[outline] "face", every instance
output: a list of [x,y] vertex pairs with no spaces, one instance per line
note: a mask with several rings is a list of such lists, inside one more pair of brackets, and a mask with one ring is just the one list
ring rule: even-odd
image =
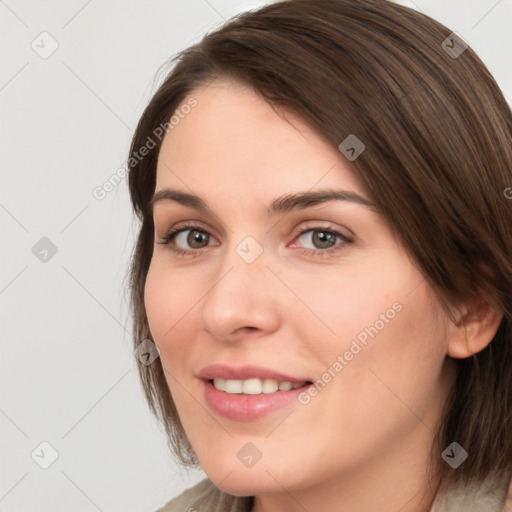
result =
[[[155,193],[161,197],[154,205],[155,245],[145,287],[145,302],[149,324],[181,422],[205,472],[223,491],[244,495],[309,487],[342,478],[356,478],[393,462],[424,466],[448,383],[444,365],[449,325],[424,278],[392,235],[364,185],[339,151],[292,113],[279,115],[251,89],[231,82],[220,82],[193,91],[198,104],[166,135],[159,155]],[[297,197],[304,194],[317,194],[308,202]],[[323,191],[337,192],[327,201]]]

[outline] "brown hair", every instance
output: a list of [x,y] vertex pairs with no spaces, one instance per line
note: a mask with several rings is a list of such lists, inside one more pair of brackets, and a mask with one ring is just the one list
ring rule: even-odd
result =
[[[402,244],[443,303],[460,303],[479,296],[503,312],[503,319],[490,345],[469,359],[456,359],[456,377],[432,451],[432,464],[445,484],[483,480],[495,471],[503,476],[512,470],[512,303],[512,209],[505,192],[512,184],[512,118],[508,105],[489,71],[469,46],[457,57],[448,48],[465,49],[461,42],[450,38],[451,31],[427,16],[385,0],[295,0],[277,3],[239,15],[172,59],[175,66],[150,101],[139,122],[131,144],[130,156],[143,146],[157,127],[164,124],[193,90],[218,78],[231,78],[250,85],[270,103],[296,112],[336,146],[353,133],[367,148],[350,166],[362,179],[385,216],[394,235]],[[142,159],[129,159],[129,187],[134,210],[142,222],[129,275],[135,346],[151,336],[144,306],[144,285],[152,255],[154,230],[150,201],[155,189],[157,160],[161,141]],[[171,447],[184,463],[196,463],[170,394],[159,358],[150,367],[138,362],[141,380],[151,410],[163,424]],[[469,453],[469,458],[455,470],[441,460],[441,452],[455,440]]]

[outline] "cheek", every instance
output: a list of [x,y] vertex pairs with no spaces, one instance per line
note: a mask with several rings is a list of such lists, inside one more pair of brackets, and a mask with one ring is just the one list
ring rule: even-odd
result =
[[[439,312],[431,300],[425,283],[410,294],[412,287],[405,281],[400,285],[396,280],[381,287],[366,283],[363,287],[338,290],[339,303],[325,304],[324,320],[336,329],[336,335],[322,340],[316,337],[317,343],[309,346],[309,359],[320,361],[323,374],[316,376],[326,385],[318,384],[319,391],[303,409],[304,421],[308,415],[322,418],[322,425],[331,425],[330,434],[321,432],[325,439],[323,456],[337,465],[340,457],[356,461],[360,456],[359,450],[377,450],[408,435],[419,426],[427,437],[437,421],[438,407],[444,384],[440,377],[445,356],[445,334],[442,322],[438,323]],[[350,301],[350,290],[359,291],[361,295]],[[352,439],[349,447],[338,436],[342,431],[345,439]]]
[[386,267],[381,260],[381,265],[352,265],[348,268],[336,268],[306,276],[295,275],[292,282],[295,294],[301,301],[295,301],[286,310],[290,316],[290,325],[300,326],[300,339],[309,342],[311,351],[321,356],[322,362],[327,365],[334,358],[350,349],[353,341],[357,340],[361,347],[369,347],[370,341],[388,330],[402,313],[404,298],[411,286],[403,284],[407,278],[402,275],[396,277],[391,266]]
[[[435,420],[434,399],[442,389],[441,373],[446,354],[446,334],[442,327],[437,309],[431,301],[425,284],[409,295],[402,295],[399,300],[400,305],[390,314],[383,313],[386,320],[378,320],[381,311],[378,307],[378,302],[373,305],[373,317],[359,334],[351,338],[351,347],[359,345],[361,350],[354,355],[343,371],[343,378],[338,381],[339,396],[346,396],[354,414],[360,418],[374,416],[382,421],[382,429],[390,432],[395,429],[397,418],[404,428],[415,425],[420,417],[426,425],[432,426]],[[364,334],[365,344],[359,341]],[[351,354],[353,348],[349,348],[347,354]]]
[[[386,384],[408,398],[421,400],[427,386],[434,386],[440,372],[446,353],[447,332],[443,315],[421,274],[405,259],[394,257],[392,261],[376,260],[374,265],[351,267],[351,272],[338,272],[315,276],[313,288],[311,277],[295,283],[297,295],[303,297],[309,311],[300,308],[290,309],[301,339],[308,341],[309,360],[319,362],[324,372],[329,370],[337,375],[344,374],[343,379],[334,379],[344,386],[360,386],[364,383],[372,390],[377,382],[385,394]],[[384,381],[379,383],[378,377]]]
[[[186,341],[192,339],[193,333],[191,327],[194,323],[191,319],[196,319],[197,311],[196,307],[201,297],[201,293],[195,288],[179,277],[177,273],[166,271],[161,265],[152,263],[149,269],[144,290],[144,298],[147,317],[153,339],[160,350],[162,362],[166,368],[179,367],[183,368],[183,364],[179,364],[187,357],[187,352],[192,344]],[[172,352],[172,358],[168,357]]]
[[160,351],[160,360],[163,368],[166,381],[174,403],[179,412],[180,418],[185,421],[187,432],[192,428],[185,420],[196,417],[200,412],[194,409],[194,401],[190,402],[189,394],[184,392],[184,388],[190,377],[191,371],[189,367],[193,355],[194,339],[197,335],[198,311],[198,303],[203,295],[197,287],[191,285],[189,280],[181,279],[178,273],[162,267],[161,262],[157,262],[149,268],[145,286],[144,297],[147,317],[153,339]]

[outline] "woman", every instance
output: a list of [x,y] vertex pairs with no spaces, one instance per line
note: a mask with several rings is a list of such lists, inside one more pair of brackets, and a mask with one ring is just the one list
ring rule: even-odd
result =
[[200,464],[208,478],[168,503],[161,511],[270,511],[500,512],[507,509],[506,496],[512,473],[512,335],[511,331],[512,247],[510,188],[512,184],[512,117],[505,100],[485,66],[464,42],[441,24],[410,9],[382,0],[297,0],[281,2],[238,16],[184,52],[143,113],[131,145],[129,183],[133,207],[142,222],[130,273],[136,348],[143,339],[146,357],[139,360],[140,374],[149,405],[165,427],[171,447],[184,464]]

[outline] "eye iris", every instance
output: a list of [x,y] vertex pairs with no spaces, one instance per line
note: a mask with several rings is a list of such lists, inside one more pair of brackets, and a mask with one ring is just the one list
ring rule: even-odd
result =
[[[207,238],[207,234],[203,232],[196,230],[191,230],[189,235],[187,238],[187,242],[191,247],[198,248],[202,247],[200,242],[204,242]],[[195,242],[199,243],[199,247],[195,246]]]
[[336,236],[332,233],[320,231],[317,231],[313,233],[313,242],[316,247],[318,241],[320,245],[320,248],[330,247],[331,245],[330,244],[335,242]]

